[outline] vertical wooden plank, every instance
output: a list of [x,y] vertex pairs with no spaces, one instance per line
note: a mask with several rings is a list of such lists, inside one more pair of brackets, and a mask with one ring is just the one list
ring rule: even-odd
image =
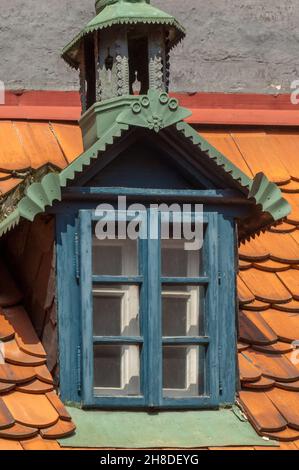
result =
[[93,301],[92,296],[92,226],[91,222],[92,212],[88,210],[79,210],[80,246],[80,275],[81,297],[81,317],[82,339],[82,348],[81,352],[82,364],[82,395],[84,404],[89,405],[93,404],[93,377],[94,373],[93,368],[93,309],[92,305]]
[[[162,380],[162,329],[161,306],[161,285],[159,281],[161,277],[161,262],[160,247],[161,219],[158,210],[150,208],[148,218],[148,267],[147,271],[148,293],[148,335],[147,339],[148,349],[148,394],[149,406],[153,407],[162,405],[162,389],[163,385]],[[158,239],[154,239],[151,235],[152,229],[158,226]]]
[[62,400],[65,401],[80,402],[81,398],[78,391],[77,374],[73,371],[77,371],[77,349],[80,342],[81,325],[80,322],[80,296],[79,287],[76,279],[74,259],[75,253],[74,243],[76,230],[76,218],[74,213],[66,213],[56,215],[56,236],[57,270],[57,298],[58,320],[59,347],[60,365],[60,389]]
[[222,386],[222,392],[220,398],[220,404],[229,404],[234,403],[236,390],[236,342],[236,317],[237,313],[236,298],[236,260],[235,255],[236,245],[234,220],[219,213],[219,262],[221,277],[221,283],[219,287],[219,330],[220,334],[219,339],[220,353],[219,362],[220,378]]
[[208,268],[208,273],[210,280],[206,296],[206,323],[207,333],[210,338],[210,342],[207,354],[207,362],[206,377],[208,389],[207,391],[210,395],[210,402],[211,406],[219,404],[219,363],[218,352],[219,329],[218,321],[219,319],[218,286],[218,222],[217,213],[208,213],[208,225],[205,238],[208,260],[207,264]]

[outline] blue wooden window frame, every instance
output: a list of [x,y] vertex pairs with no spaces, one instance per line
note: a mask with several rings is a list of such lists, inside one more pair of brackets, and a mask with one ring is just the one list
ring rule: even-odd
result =
[[[219,242],[218,213],[205,213],[203,221],[205,225],[204,265],[206,272],[199,278],[161,278],[161,243],[160,236],[156,239],[151,239],[148,235],[139,241],[139,275],[130,277],[104,276],[93,276],[92,271],[92,222],[98,220],[93,210],[79,210],[79,251],[80,255],[79,270],[81,298],[81,345],[80,350],[82,390],[81,389],[82,403],[88,407],[113,408],[200,408],[213,408],[219,404],[220,381],[219,372],[219,304],[218,300],[219,286],[218,248]],[[92,283],[140,284],[140,337],[94,337],[93,333]],[[118,343],[137,344],[141,346],[141,396],[95,396],[93,384],[93,344],[116,344]],[[206,336],[162,338],[162,299],[161,294],[162,284],[191,284],[206,286],[205,307],[205,326]],[[162,350],[163,344],[205,345],[206,350],[205,393],[201,396],[195,397],[173,398],[163,397],[162,374]],[[157,209],[149,209],[140,216],[140,221],[149,231],[150,223],[156,223],[160,228],[162,215]],[[126,213],[118,216],[127,220],[137,214]]]

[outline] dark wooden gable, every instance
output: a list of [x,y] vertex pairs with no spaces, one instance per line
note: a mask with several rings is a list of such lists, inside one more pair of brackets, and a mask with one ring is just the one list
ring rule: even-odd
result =
[[193,167],[193,165],[187,162],[182,155],[178,146],[172,147],[167,144],[162,137],[146,130],[136,129],[129,134],[125,136],[122,140],[115,144],[90,167],[81,174],[73,183],[74,186],[105,187],[119,187],[153,189],[171,189],[175,190],[194,189],[215,189],[215,186],[202,175],[199,170]]

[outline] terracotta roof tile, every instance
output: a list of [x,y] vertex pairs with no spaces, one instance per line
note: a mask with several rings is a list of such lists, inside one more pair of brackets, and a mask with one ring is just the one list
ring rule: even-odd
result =
[[278,338],[273,330],[269,326],[265,320],[262,317],[259,312],[240,311],[239,320],[239,329],[240,327],[239,335],[241,340],[247,343],[254,344],[264,345],[268,345],[276,342]]
[[13,440],[4,439],[0,439],[0,452],[1,450],[12,451],[17,451],[24,450],[20,442]]
[[282,416],[264,392],[256,391],[245,391],[239,392],[241,403],[244,407],[246,411],[249,415],[254,426],[259,433],[264,432],[276,432],[284,430],[287,426],[287,422]]
[[276,407],[287,422],[289,427],[299,430],[299,405],[298,394],[295,392],[287,391],[277,388],[273,388],[272,390],[265,392],[268,397]]
[[[55,449],[60,448],[56,442],[44,440],[66,436],[74,432],[75,426],[53,388],[53,379],[45,364],[46,354],[36,334],[25,310],[21,305],[15,305],[22,300],[22,296],[0,259],[0,271],[5,273],[4,283],[7,287],[7,293],[3,290],[2,304],[10,305],[0,310],[0,338],[4,343],[4,355],[5,363],[0,365],[0,449],[5,447],[7,441],[7,449],[15,447],[19,449],[28,448],[34,448]],[[11,443],[12,439],[17,443],[14,447]],[[0,294],[2,286],[0,282]]]
[[13,416],[15,421],[26,426],[40,428],[46,428],[56,423],[59,418],[58,414],[49,401],[44,395],[32,395],[28,393],[23,393],[16,391],[3,396],[3,400]]
[[299,300],[299,270],[297,269],[289,269],[289,270],[282,272],[278,272],[277,274],[283,283],[291,293],[293,297],[295,300]]
[[237,279],[237,284],[239,299],[242,304],[249,303],[253,302],[255,298],[251,291],[250,291],[246,285],[243,281],[240,275]]
[[260,370],[251,362],[249,358],[246,357],[246,354],[238,354],[239,365],[240,373],[240,380],[246,382],[256,382],[261,379],[262,374]]
[[264,435],[272,439],[275,439],[284,442],[290,442],[299,439],[299,431],[288,427],[284,430],[279,432],[263,432]]
[[50,427],[41,430],[41,436],[48,439],[58,439],[73,434],[75,430],[75,426],[74,425],[71,421],[67,421],[63,420],[60,419],[56,424]]
[[40,436],[33,437],[35,438],[25,440],[20,442],[22,449],[31,451],[36,450],[61,450],[60,446],[56,441],[52,441],[46,440],[40,437]]
[[243,132],[241,133],[233,133],[232,136],[237,146],[249,167],[254,175],[260,172],[264,172],[270,180],[276,183],[287,183],[292,177],[280,157],[280,152],[278,151],[278,147],[271,137],[270,137],[264,132],[257,132],[253,133]]
[[275,380],[279,382],[290,382],[299,380],[299,372],[296,368],[288,359],[285,355],[277,355],[261,352],[255,351],[251,351],[247,350],[246,353],[252,361],[254,365],[260,368],[264,376],[268,377]]
[[298,338],[299,338],[299,315],[294,313],[282,312],[275,310],[270,309],[265,311],[261,312],[261,315],[268,324],[276,334],[281,341],[285,341],[290,343]]
[[266,390],[273,387],[275,385],[275,381],[266,377],[263,377],[263,375],[260,379],[254,382],[252,382],[242,381],[243,390],[244,389],[249,389],[254,390],[252,389],[261,390]]
[[249,290],[254,294],[257,299],[265,302],[276,303],[284,303],[290,301],[292,297],[291,293],[287,290],[285,286],[280,280],[275,273],[263,272],[255,268],[240,272],[240,276],[242,280]]

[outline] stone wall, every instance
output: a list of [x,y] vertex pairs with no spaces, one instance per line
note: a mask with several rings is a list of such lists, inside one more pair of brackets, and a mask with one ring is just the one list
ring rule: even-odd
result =
[[[291,80],[299,79],[299,0],[293,0],[180,0],[152,0],[152,4],[156,5],[176,15],[187,28],[188,36],[183,45],[178,47],[173,55],[172,70],[172,89],[178,91],[202,91],[275,93],[280,91],[289,92]],[[60,58],[59,52],[94,14],[94,0],[1,0],[0,19],[0,79],[11,89],[76,89],[78,85],[77,74],[69,69]]]

